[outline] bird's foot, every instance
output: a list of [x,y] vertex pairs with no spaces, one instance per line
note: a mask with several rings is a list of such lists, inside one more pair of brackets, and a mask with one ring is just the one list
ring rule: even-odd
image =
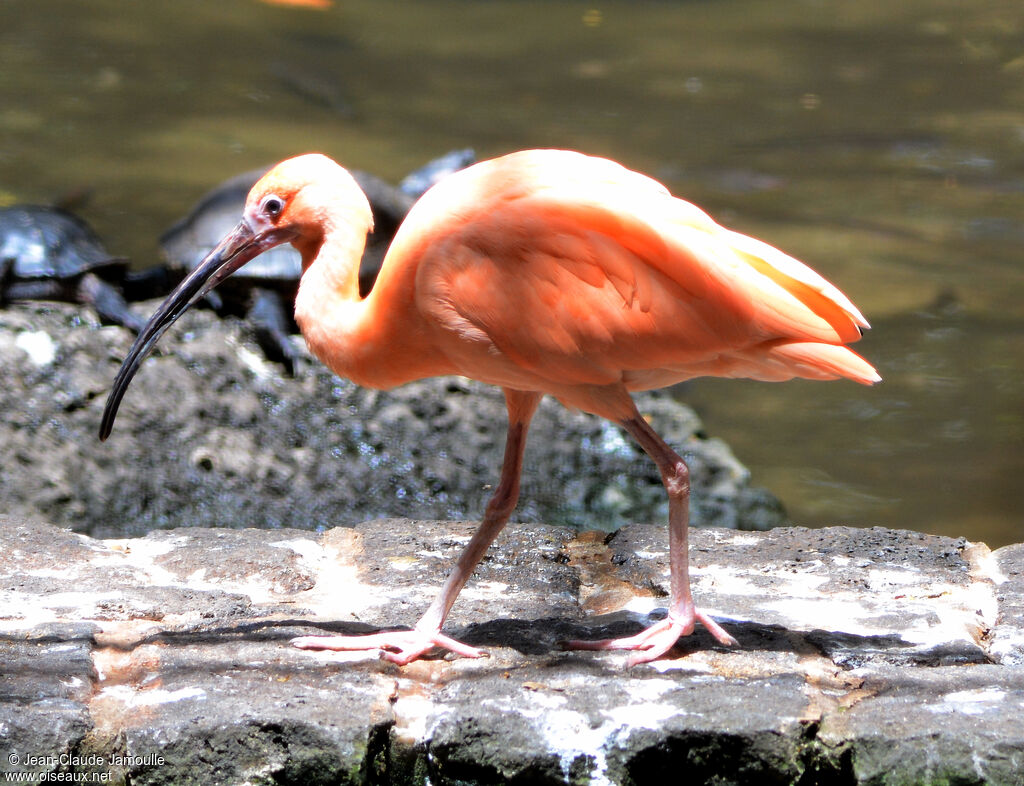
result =
[[431,631],[414,630],[389,631],[373,634],[354,636],[306,636],[292,639],[291,644],[299,649],[345,651],[358,651],[379,650],[380,657],[400,665],[406,665],[437,646],[466,657],[477,658],[487,655],[483,651],[465,644],[443,634],[439,630]]
[[621,638],[591,641],[585,640],[573,640],[564,643],[568,649],[597,650],[632,650],[627,666],[653,661],[658,659],[672,648],[679,638],[692,632],[696,621],[700,621],[716,640],[726,646],[735,646],[739,643],[717,623],[707,615],[694,609],[691,616],[683,618],[675,618],[671,615],[633,636]]

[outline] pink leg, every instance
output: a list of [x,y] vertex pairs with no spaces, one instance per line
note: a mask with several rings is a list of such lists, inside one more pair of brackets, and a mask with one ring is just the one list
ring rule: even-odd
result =
[[292,645],[304,649],[357,650],[380,650],[383,657],[401,665],[409,663],[436,646],[444,648],[467,657],[480,657],[485,653],[441,634],[441,628],[458,595],[491,544],[504,527],[518,500],[523,455],[529,424],[542,395],[505,389],[509,418],[508,432],[500,481],[487,507],[481,524],[462,553],[438,596],[411,631],[391,631],[361,636],[311,636],[292,639]]
[[634,437],[657,465],[669,498],[670,588],[670,604],[666,618],[634,636],[626,638],[596,641],[570,641],[567,646],[579,649],[625,649],[634,651],[628,665],[655,660],[667,652],[681,636],[691,634],[697,620],[721,643],[728,646],[737,645],[736,640],[711,618],[695,608],[691,595],[688,564],[689,472],[684,460],[668,446],[634,408],[634,415],[620,424]]

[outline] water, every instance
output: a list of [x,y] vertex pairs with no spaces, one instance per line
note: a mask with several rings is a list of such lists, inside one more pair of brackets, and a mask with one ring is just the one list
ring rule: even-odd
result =
[[130,255],[141,266],[157,259],[156,237],[210,185],[239,172],[302,151],[316,150],[393,180],[445,150],[472,145],[482,157],[533,146],[570,147],[608,156],[653,175],[733,228],[755,234],[809,262],[848,293],[875,326],[859,349],[877,364],[886,382],[870,390],[850,383],[696,381],[679,392],[701,412],[709,432],[727,438],[761,483],[781,495],[796,523],[882,525],[969,537],[996,545],[1024,540],[1024,450],[1024,48],[1024,10],[1018,0],[966,3],[938,0],[770,3],[759,0],[633,3],[345,1],[325,11],[279,7],[251,0],[157,3],[62,0],[2,0],[0,9],[0,201],[49,201],[86,188],[93,194],[83,212],[115,253]]

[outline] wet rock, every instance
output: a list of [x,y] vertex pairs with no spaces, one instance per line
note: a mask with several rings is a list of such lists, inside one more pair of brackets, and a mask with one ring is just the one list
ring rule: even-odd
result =
[[999,624],[992,634],[991,648],[1001,662],[1024,666],[1024,544],[1016,544],[999,549],[993,557],[994,565],[993,571],[998,577],[997,600],[999,604]]
[[970,668],[880,669],[866,676],[862,689],[874,694],[871,700],[851,705],[846,711],[831,714],[821,722],[816,739],[822,750],[847,756],[855,783],[937,783],[1020,784],[1024,776],[1024,674],[1019,667],[979,665]]
[[623,653],[564,652],[560,640],[628,634],[662,614],[668,579],[664,528],[637,524],[609,534],[541,525],[511,525],[495,544],[454,607],[447,632],[488,651],[490,658],[475,660],[439,655],[399,668],[368,653],[320,653],[293,649],[288,639],[321,631],[358,633],[416,621],[473,529],[467,523],[382,519],[323,532],[185,528],[134,538],[97,540],[38,522],[0,517],[0,752],[0,773],[94,773],[121,784],[390,783],[474,784],[637,784],[679,779],[698,784],[1019,783],[1024,767],[1024,546],[989,551],[983,544],[904,531],[794,528],[754,534],[713,528],[692,533],[695,598],[739,639],[740,647],[725,650],[700,628],[663,661],[627,669]]
[[[163,338],[156,356],[143,365],[124,401],[111,439],[100,444],[95,436],[107,390],[133,337],[126,329],[96,325],[88,311],[64,304],[9,305],[0,311],[0,359],[7,374],[0,398],[5,417],[0,426],[0,483],[7,513],[37,517],[97,536],[114,537],[184,526],[247,526],[314,530],[381,517],[413,514],[422,518],[478,520],[498,476],[507,420],[501,391],[460,378],[426,380],[387,393],[362,389],[334,376],[305,354],[294,379],[263,359],[240,323],[199,310],[190,312]],[[666,498],[653,463],[614,426],[546,399],[534,423],[526,457],[523,492],[516,519],[612,530],[628,523],[666,520]],[[639,397],[641,410],[691,464],[695,524],[763,529],[785,521],[778,500],[750,483],[749,474],[720,440],[705,438],[694,412],[665,394]],[[24,336],[48,336],[53,348],[53,358],[44,362],[24,349]],[[144,315],[154,304],[135,305]]]
[[[91,637],[96,628],[88,623],[41,623],[12,635],[0,632],[0,773],[20,772],[37,776],[42,773],[56,771],[59,757],[74,755],[92,727],[88,706],[95,679],[91,655]],[[54,532],[50,527],[42,531]]]

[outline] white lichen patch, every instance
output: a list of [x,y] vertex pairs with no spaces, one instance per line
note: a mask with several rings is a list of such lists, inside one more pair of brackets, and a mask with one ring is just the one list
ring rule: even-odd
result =
[[726,535],[715,539],[719,542],[735,546],[759,546],[762,542],[762,536],[758,533],[749,533],[736,531],[736,534]]
[[191,699],[205,700],[207,696],[205,690],[197,687],[183,688],[173,691],[157,688],[138,691],[131,686],[122,684],[105,687],[97,694],[97,699],[108,699],[116,701],[129,708],[145,707],[181,701]]
[[[408,555],[405,556],[395,557],[388,560],[389,566],[395,570],[402,572],[409,570],[418,564],[419,561],[416,556]],[[427,556],[432,556],[428,554]]]
[[657,609],[665,607],[665,599],[661,599],[649,596],[633,596],[622,608],[622,610],[645,616]]
[[416,552],[416,556],[419,557],[439,559],[443,559],[450,558],[450,556],[444,552],[436,550],[420,550]]
[[912,567],[904,568],[872,568],[866,571],[865,576],[870,588],[876,590],[884,590],[896,587],[904,587],[921,583],[921,572]]
[[101,616],[101,603],[116,601],[120,597],[118,592],[57,592],[46,594],[37,594],[8,591],[1,591],[0,596],[0,608],[7,610],[0,619],[0,630],[10,631],[27,629],[42,624],[70,620],[90,620]]
[[293,599],[319,616],[336,619],[346,616],[350,619],[358,619],[363,612],[389,603],[389,597],[378,588],[360,582],[357,566],[337,550],[312,539],[298,538],[273,542],[272,546],[290,550],[297,554],[302,567],[315,575],[315,583],[311,588],[294,594]]
[[774,611],[784,619],[783,623],[788,629],[797,630],[822,629],[827,630],[836,630],[863,635],[873,635],[889,631],[871,622],[873,611],[866,609],[861,601],[855,599],[821,595],[816,597],[808,597],[804,595],[795,595],[788,597],[780,597],[760,604],[762,609]]
[[51,364],[56,357],[57,346],[52,337],[44,331],[23,331],[18,334],[15,340],[15,345],[25,353],[34,365],[41,368]]
[[933,705],[929,708],[934,712],[956,712],[970,715],[981,714],[994,709],[1005,701],[1007,695],[1005,691],[995,688],[979,688],[954,692],[944,695],[941,703]]
[[[607,774],[607,754],[609,749],[620,743],[636,730],[661,728],[670,718],[684,714],[677,706],[661,700],[669,692],[678,688],[676,681],[668,679],[632,680],[629,685],[629,703],[612,705],[600,710],[601,722],[597,723],[592,714],[578,711],[568,706],[575,689],[583,690],[582,677],[556,682],[529,693],[529,702],[518,705],[516,712],[532,721],[537,732],[543,737],[547,749],[557,754],[567,781],[577,760],[590,758],[593,762],[589,783],[595,786],[608,786],[612,783]],[[507,705],[496,700],[483,702],[507,712]]]
[[819,588],[830,579],[829,573],[806,573],[802,571],[785,574],[786,581],[756,606],[758,611],[775,612],[779,623],[792,630],[825,629],[861,635],[897,635],[909,644],[929,648],[956,641],[978,643],[986,627],[994,626],[998,611],[992,583],[984,581],[965,584],[931,580],[918,569],[911,567],[868,568],[862,572],[863,583],[849,589]]
[[109,539],[102,542],[110,549],[124,555],[130,563],[149,563],[156,557],[164,555],[186,544],[189,538],[185,535],[175,537],[166,537],[158,539],[150,538]]
[[635,729],[652,728],[657,728],[668,718],[688,713],[672,705],[668,704],[650,702],[639,704],[633,704],[612,708],[603,712],[610,722],[616,725],[620,733],[624,730],[631,731]]
[[187,542],[188,537],[155,539],[150,538],[112,539],[102,542],[109,549],[106,556],[93,560],[93,565],[110,565],[131,567],[141,572],[147,579],[146,583],[156,586],[181,586],[182,582],[172,573],[156,563],[157,558],[171,552]]
[[311,566],[315,565],[324,558],[326,550],[322,545],[315,540],[308,538],[296,538],[292,539],[273,542],[268,545],[275,548],[285,549],[294,552],[304,561]]
[[235,337],[231,336],[228,341],[229,345],[233,345],[236,355],[242,364],[259,380],[265,380],[270,378],[275,375],[274,371],[270,365],[266,360],[239,343]]
[[814,569],[824,567],[820,561],[804,563],[803,569],[791,572],[778,571],[771,574],[776,585],[768,592],[761,576],[744,567],[718,566],[704,566],[691,570],[695,583],[707,584],[707,591],[719,594],[730,594],[758,598],[782,596],[790,597],[820,595],[819,588],[831,579],[827,572]]
[[505,583],[496,581],[477,581],[466,586],[459,595],[464,598],[490,600],[506,595],[509,590],[509,585]]
[[1012,627],[1008,625],[1001,625],[997,630],[995,638],[988,650],[998,663],[1024,665],[1024,630]]
[[399,680],[399,687],[404,688],[394,706],[395,724],[392,732],[397,739],[410,746],[427,740],[428,728],[434,726],[448,711],[431,696],[409,691],[409,680]]
[[[209,575],[209,567],[203,566],[182,577],[159,564],[157,560],[189,544],[188,534],[180,537],[154,539],[149,538],[109,540],[104,542],[109,549],[108,555],[93,564],[112,564],[131,567],[141,572],[148,584],[156,586],[182,587],[196,590],[219,590],[247,595],[254,604],[279,602],[286,591],[276,582],[266,578],[255,572],[244,576],[227,578]],[[349,598],[368,596],[369,592],[351,593],[355,569],[339,564],[335,554],[312,538],[295,538],[273,542],[270,546],[287,550],[297,554],[300,563],[317,575],[316,585],[307,593],[299,593],[304,604],[317,605],[324,595],[334,593],[335,606],[339,597]]]
[[25,575],[43,578],[69,578],[71,573],[68,569],[62,568],[58,569],[52,568],[40,568],[24,571]]

